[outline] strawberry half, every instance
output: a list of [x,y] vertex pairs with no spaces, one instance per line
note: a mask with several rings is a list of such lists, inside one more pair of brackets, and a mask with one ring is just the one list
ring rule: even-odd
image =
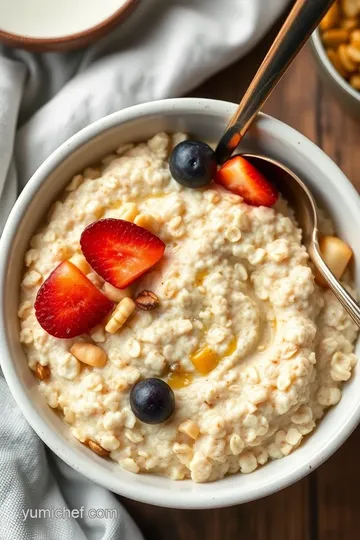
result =
[[72,338],[88,332],[92,328],[101,322],[113,307],[113,303],[97,289],[85,275],[74,265],[68,261],[62,261],[49,276],[39,289],[35,303],[35,312],[38,322],[45,331],[56,338]]
[[215,181],[234,193],[241,196],[247,204],[255,206],[265,206],[269,207],[274,205],[278,198],[278,192],[274,186],[268,182],[264,175],[247,160],[241,156],[235,156],[228,161],[218,170]]
[[91,224],[83,231],[80,242],[83,253],[87,261],[96,272],[106,281],[116,287],[121,289],[126,287],[147,271],[161,259],[165,250],[165,244],[156,236],[144,228],[127,221],[109,218],[100,220]]

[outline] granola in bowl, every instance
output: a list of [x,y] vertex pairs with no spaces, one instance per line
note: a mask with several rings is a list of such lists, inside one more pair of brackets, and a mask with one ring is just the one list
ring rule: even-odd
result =
[[[146,143],[126,145],[104,160],[100,168],[89,168],[72,179],[62,200],[55,203],[45,225],[34,235],[25,258],[26,270],[21,284],[20,335],[30,366],[40,380],[39,387],[50,407],[59,410],[76,438],[101,456],[108,456],[129,472],[154,472],[178,480],[191,477],[195,482],[214,481],[234,472],[250,473],[268,461],[289,455],[314,428],[328,407],[340,401],[343,382],[349,379],[357,357],[352,353],[358,330],[329,290],[316,285],[313,269],[291,210],[281,197],[272,207],[245,203],[242,197],[224,187],[224,182],[191,189],[176,182],[169,171],[169,153],[185,136],[160,133]],[[130,400],[138,384],[151,379],[155,393],[165,391],[159,380],[172,390],[174,405],[157,424],[141,420]],[[82,316],[70,330],[65,308],[52,319],[50,315],[72,293],[75,280]],[[128,278],[134,271],[128,260],[113,272],[114,246],[119,239],[131,248],[132,260],[136,267],[136,279]],[[324,233],[330,237],[334,234],[329,220],[323,220]],[[143,266],[139,268],[138,254],[143,254]],[[351,279],[346,272],[343,278],[348,285]]]

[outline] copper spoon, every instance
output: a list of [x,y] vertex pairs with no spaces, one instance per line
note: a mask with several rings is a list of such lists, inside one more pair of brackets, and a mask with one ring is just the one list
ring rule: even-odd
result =
[[[217,161],[221,164],[229,158],[244,136],[259,111],[312,32],[316,27],[332,4],[334,0],[297,0],[293,8],[243,98],[238,108],[229,123],[216,149]],[[303,234],[303,242],[307,249],[311,259],[341,304],[360,329],[360,307],[327,266],[322,257],[319,246],[318,220],[316,203],[309,190],[299,177],[283,164],[268,157],[260,155],[247,154],[243,155],[274,182],[295,211],[295,216]]]

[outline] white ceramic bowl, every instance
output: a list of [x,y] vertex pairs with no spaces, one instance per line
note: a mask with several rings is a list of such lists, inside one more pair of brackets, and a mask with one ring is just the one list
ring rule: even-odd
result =
[[[16,313],[24,254],[31,236],[43,218],[52,201],[56,199],[73,175],[112,151],[122,143],[143,140],[160,131],[185,131],[207,140],[217,140],[236,106],[230,103],[201,99],[177,99],[155,102],[136,106],[111,115],[91,125],[74,136],[51,155],[33,176],[19,198],[10,216],[1,240],[0,279],[0,354],[3,371],[10,388],[25,417],[44,442],[68,464],[96,482],[124,496],[155,505],[178,508],[212,508],[247,502],[275,492],[303,477],[329,457],[348,437],[360,420],[360,369],[356,370],[351,380],[346,386],[341,402],[327,414],[315,431],[294,453],[278,461],[271,462],[249,475],[234,474],[213,484],[196,484],[191,481],[174,481],[154,475],[135,475],[121,470],[116,463],[100,458],[71,437],[67,426],[55,412],[48,407],[38,390],[35,378],[29,369],[19,339],[19,325]],[[245,150],[267,154],[287,164],[306,182],[321,204],[329,210],[340,235],[352,245],[355,253],[355,271],[358,288],[360,284],[360,245],[357,238],[360,227],[360,203],[358,194],[335,164],[316,146],[296,131],[271,117],[260,115],[242,145]]]
[[360,117],[360,92],[353,88],[349,83],[335,68],[328,57],[322,42],[321,39],[319,29],[315,30],[310,39],[310,43],[317,63],[319,68],[319,72],[325,84],[339,100],[349,112],[353,115]]
[[37,51],[66,50],[85,46],[104,35],[112,29],[129,14],[138,5],[138,0],[103,0],[99,1],[79,0],[2,0],[0,4],[0,41],[12,46]]

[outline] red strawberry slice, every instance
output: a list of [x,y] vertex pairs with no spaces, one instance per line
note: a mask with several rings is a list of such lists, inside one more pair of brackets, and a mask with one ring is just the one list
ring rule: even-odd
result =
[[83,231],[80,242],[83,253],[87,261],[96,272],[106,281],[118,288],[125,288],[148,270],[162,258],[166,245],[156,236],[144,228],[123,220],[109,218],[100,220],[91,224]]
[[278,192],[274,186],[270,184],[263,174],[252,165],[251,163],[241,156],[235,156],[225,163],[219,170],[216,176],[215,181],[234,193],[241,196],[246,203],[255,206],[265,206],[269,207],[274,205],[278,198]]
[[113,303],[97,289],[85,275],[74,265],[68,261],[62,261],[49,276],[39,289],[35,303],[35,311],[38,322],[45,331],[56,338],[72,338],[89,332],[89,330],[101,322],[113,307]]

